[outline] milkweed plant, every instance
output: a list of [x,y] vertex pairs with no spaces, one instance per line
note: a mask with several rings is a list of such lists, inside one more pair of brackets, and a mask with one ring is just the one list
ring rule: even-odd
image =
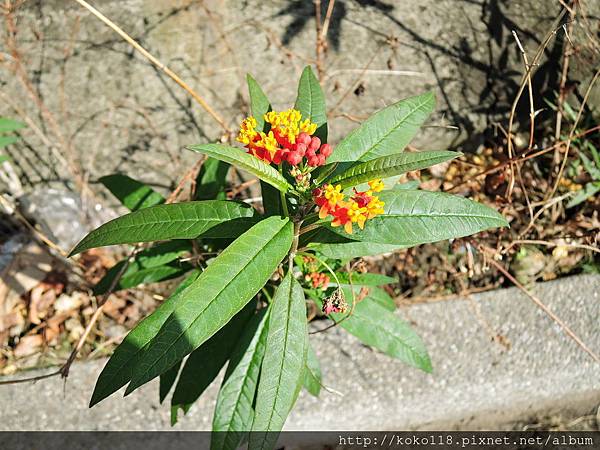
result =
[[[399,175],[456,158],[460,153],[448,151],[402,152],[434,109],[432,92],[408,98],[379,110],[335,146],[327,143],[328,129],[324,93],[309,66],[302,73],[293,110],[274,111],[263,91],[249,74],[248,82],[252,115],[241,122],[237,148],[221,144],[190,145],[187,149],[207,156],[198,175],[195,201],[169,204],[154,189],[118,173],[99,179],[131,212],[91,231],[72,251],[73,255],[95,247],[161,241],[141,248],[130,261],[119,261],[94,288],[96,294],[186,275],[168,299],[123,338],[99,376],[89,406],[93,406],[126,385],[125,396],[156,377],[160,377],[160,402],[170,394],[172,423],[195,402],[226,366],[214,409],[212,449],[235,449],[247,441],[250,449],[272,448],[302,388],[318,397],[323,384],[319,362],[309,340],[308,320],[326,319],[358,338],[365,344],[424,372],[433,370],[424,344],[407,323],[394,314],[394,300],[380,287],[395,280],[384,275],[365,273],[355,259],[431,242],[466,236],[491,228],[507,226],[506,220],[491,208],[462,197],[416,189],[412,184],[398,184]],[[248,203],[226,199],[226,175],[231,164],[261,179],[262,209],[257,210]]]

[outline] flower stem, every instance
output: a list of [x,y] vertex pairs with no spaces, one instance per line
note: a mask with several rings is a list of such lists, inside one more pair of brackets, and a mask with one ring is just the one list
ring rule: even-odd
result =
[[323,225],[324,221],[320,220],[318,221],[313,223],[302,228],[299,233],[301,235],[305,233],[313,230]]

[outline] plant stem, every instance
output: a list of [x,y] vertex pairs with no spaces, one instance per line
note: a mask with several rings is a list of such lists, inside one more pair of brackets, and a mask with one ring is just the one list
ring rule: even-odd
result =
[[318,186],[322,184],[323,181],[327,178],[334,172],[338,165],[338,163],[333,163],[330,167],[325,170],[315,181]]
[[316,212],[312,213],[311,213],[305,216],[304,219],[305,222],[310,221],[318,217],[318,213]]
[[288,269],[291,273],[293,266],[293,261],[296,255],[298,249],[299,239],[299,233],[302,223],[301,219],[300,221],[294,223],[294,235],[292,244],[291,248],[289,252],[288,263]]
[[[336,274],[333,270],[324,260],[313,254],[310,255],[314,258],[328,270],[335,280],[339,288],[340,282]],[[350,279],[351,281],[351,276],[349,273]]]
[[299,234],[301,235],[308,232],[313,230],[321,226],[321,225],[325,222],[320,220],[312,224],[308,225],[300,230]]
[[282,204],[283,210],[285,217],[290,217],[289,210],[288,211],[287,201],[285,195],[282,191],[279,191],[280,195],[281,202]]

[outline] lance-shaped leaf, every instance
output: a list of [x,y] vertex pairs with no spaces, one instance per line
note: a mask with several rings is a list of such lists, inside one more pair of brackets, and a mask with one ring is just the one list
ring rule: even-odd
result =
[[[354,283],[353,285],[356,298],[362,297],[364,301],[370,301],[378,303],[381,306],[390,311],[396,311],[396,305],[394,299],[383,289],[376,286],[363,284],[363,285]],[[350,286],[346,285],[341,286],[346,289],[345,293],[350,294]],[[347,300],[351,303],[352,299],[351,298]]]
[[275,293],[272,301],[265,352],[257,392],[255,414],[249,441],[249,450],[270,450],[274,445],[287,417],[293,406],[303,382],[307,345],[306,305],[302,287],[289,271]]
[[264,210],[264,215],[269,216],[277,215],[281,215],[281,197],[279,191],[272,186],[268,184],[261,180],[260,182],[262,198],[262,202]]
[[425,191],[398,190],[400,191],[384,191],[379,194],[379,199],[385,202],[384,213],[366,222],[363,230],[359,230],[356,226],[353,235],[348,235],[338,227],[331,227],[336,232],[360,241],[409,246],[467,236],[490,228],[508,226],[506,219],[492,208],[465,198],[442,193]]
[[240,446],[246,433],[251,430],[254,415],[253,402],[259,377],[260,369],[263,359],[268,328],[268,313],[264,309],[252,318],[238,342],[231,356],[224,379],[218,394],[212,425],[214,433],[211,437],[211,450],[235,450]]
[[200,144],[186,147],[190,150],[205,154],[211,157],[234,165],[254,175],[283,192],[287,192],[291,187],[285,178],[273,167],[252,155],[247,153],[240,149],[219,144]]
[[161,204],[165,201],[164,197],[145,184],[127,176],[122,174],[112,174],[100,178],[99,182],[103,184],[123,205],[131,211],[135,211],[141,209]]
[[[384,275],[375,273],[352,273],[351,275],[347,272],[337,272],[336,274],[341,286],[348,286],[351,284],[361,286],[380,286],[398,282],[398,279]],[[332,284],[336,280],[331,279]]]
[[292,223],[287,219],[271,217],[260,222],[244,233],[211,262],[194,283],[183,292],[183,300],[173,312],[152,341],[136,365],[132,379],[127,389],[126,394],[162,373],[178,361],[201,345],[220,329],[249,302],[265,284],[290,249],[293,237]]
[[186,415],[192,405],[215,379],[229,358],[231,353],[239,338],[242,331],[256,308],[256,301],[251,301],[222,328],[201,346],[192,352],[187,359],[179,377],[176,387],[171,400],[171,424],[174,425],[177,421],[178,410],[182,409]]
[[[168,280],[179,277],[194,267],[186,263],[178,264],[174,263],[154,267],[144,268],[139,268],[135,263],[125,270],[126,275],[120,277],[112,292],[115,292],[124,289],[129,289],[144,284],[148,284]],[[102,295],[108,292],[116,275],[120,272],[124,262],[122,261],[111,268],[106,275],[93,289],[94,295]],[[134,270],[128,274],[130,267]]]
[[264,115],[271,110],[271,104],[261,87],[251,75],[247,73],[247,81],[250,99],[250,104],[251,112],[257,123],[256,130],[262,132],[267,132],[269,124],[266,123],[264,119]]
[[419,188],[420,182],[419,180],[412,180],[402,183],[398,183],[394,185],[392,189],[395,190],[416,190]]
[[315,135],[319,137],[322,142],[326,142],[328,133],[327,126],[327,115],[325,101],[325,97],[319,82],[312,70],[310,66],[306,66],[302,73],[299,83],[297,96],[295,104],[295,109],[299,111],[302,116],[302,120],[309,119],[318,126]]
[[390,244],[381,244],[369,242],[350,241],[352,242],[336,243],[310,243],[308,246],[326,257],[334,259],[349,259],[367,256],[377,255],[392,252],[399,249],[406,248],[405,246],[401,246]]
[[27,126],[23,123],[9,118],[1,117],[0,118],[0,133],[12,132],[26,127]]
[[167,371],[160,375],[159,390],[159,401],[161,405],[169,393],[177,378],[181,365],[181,361],[173,366]]
[[396,304],[394,300],[384,289],[377,287],[370,286],[366,299],[377,302],[379,305],[392,312],[396,310]]
[[0,136],[0,149],[1,149],[18,141],[18,138],[13,136]]
[[385,178],[400,175],[407,172],[426,168],[452,159],[462,155],[458,152],[444,151],[426,151],[422,152],[402,153],[382,157],[353,166],[342,174],[336,176],[329,181],[332,184],[340,184],[343,189],[361,184],[374,179]]
[[141,321],[125,338],[115,350],[99,376],[90,403],[91,407],[118,390],[131,380],[133,369],[142,353],[144,348],[158,332],[172,312],[183,298],[181,293],[197,279],[199,272],[195,272],[180,284],[170,297],[153,313]]
[[318,397],[321,391],[322,377],[320,363],[316,354],[309,342],[307,348],[307,358],[305,368],[303,386],[312,396]]
[[328,162],[357,161],[366,161],[380,157],[402,152],[432,112],[435,104],[434,94],[430,92],[418,96],[407,98],[378,111],[342,140],[328,160]]
[[[340,234],[333,231],[327,225],[327,220],[319,220],[314,222],[312,222],[322,226],[312,230],[301,234],[299,244],[300,248],[301,248],[310,244],[311,246],[317,243],[322,243],[333,244],[354,242],[353,240],[340,235]],[[304,225],[309,225],[309,223],[305,223]]]
[[71,256],[91,248],[119,244],[125,244],[174,239],[193,239],[216,226],[223,233],[218,237],[234,237],[240,234],[236,219],[252,218],[256,211],[247,204],[230,201],[200,201],[161,205],[145,208],[114,219],[101,226],[86,236],[71,252]]
[[[355,304],[352,312],[346,320],[341,320],[350,313],[332,313],[331,317],[340,322],[340,326],[368,345],[378,349],[384,353],[422,370],[428,372],[432,371],[430,358],[422,341],[406,322],[377,302],[364,299]],[[348,304],[352,303],[352,291],[348,288],[342,288]]]
[[600,182],[596,182],[592,183],[588,183],[581,189],[575,192],[573,196],[566,206],[566,208],[571,208],[582,203],[592,196],[596,195],[597,192],[600,192]]
[[209,200],[211,199],[222,200],[226,198],[225,188],[227,184],[226,178],[230,165],[221,161],[211,158],[207,158],[203,163],[196,179],[195,200]]
[[[190,269],[191,265],[180,263],[172,263],[176,260],[190,251],[191,247],[190,243],[186,241],[175,240],[157,244],[150,248],[142,251],[136,255],[134,259],[122,274],[118,282],[115,286],[114,291],[134,287],[140,284],[156,282],[175,277]],[[122,260],[109,269],[103,278],[94,286],[93,291],[94,295],[101,295],[107,292],[116,276],[121,273],[123,265],[126,264],[126,260]]]

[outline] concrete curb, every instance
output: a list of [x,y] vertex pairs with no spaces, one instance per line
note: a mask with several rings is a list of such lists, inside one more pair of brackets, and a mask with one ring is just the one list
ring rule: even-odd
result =
[[[428,346],[434,364],[434,375],[428,375],[406,366],[366,347],[340,329],[311,336],[312,342],[321,361],[326,384],[344,395],[323,392],[318,400],[303,392],[285,428],[291,430],[507,429],[513,422],[556,412],[583,414],[600,404],[600,367],[570,339],[521,292],[513,288],[475,295],[471,298],[419,305],[403,309],[398,313],[412,322]],[[0,430],[169,430],[169,407],[158,405],[158,388],[156,380],[124,400],[116,394],[90,410],[87,406],[95,381],[104,361],[75,364],[67,384],[58,379],[45,380],[35,384],[0,386]],[[600,275],[582,275],[537,285],[534,291],[593,349],[600,352]],[[173,430],[205,430],[210,428],[215,395],[218,387],[216,382]],[[511,344],[509,349],[491,339],[496,334]]]

